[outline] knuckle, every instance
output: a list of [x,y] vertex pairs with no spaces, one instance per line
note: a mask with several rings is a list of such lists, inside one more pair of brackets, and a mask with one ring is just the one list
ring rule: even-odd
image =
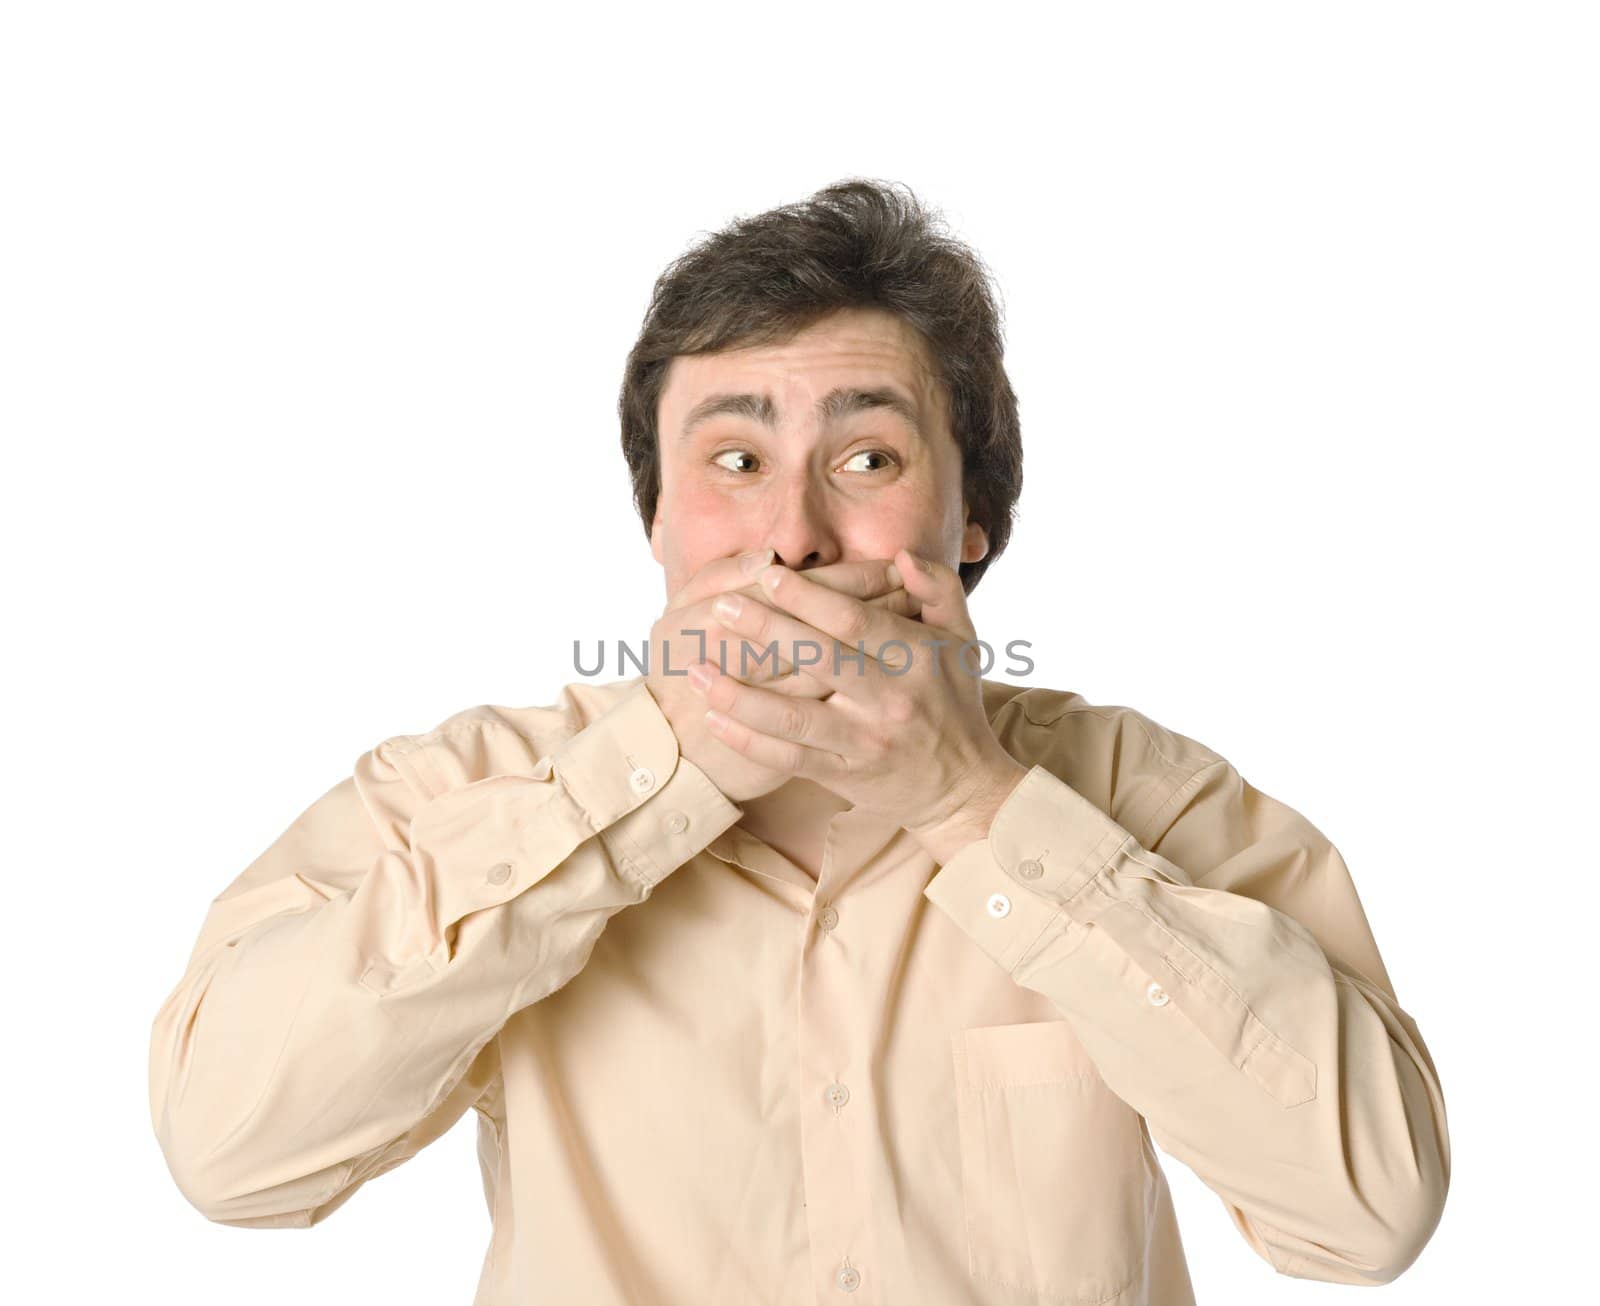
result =
[[914,714],[914,705],[909,695],[891,690],[886,692],[883,701],[884,714],[887,719],[897,724],[909,723]]
[[857,603],[851,604],[841,624],[847,641],[853,644],[867,635],[871,626],[871,612],[865,605]]

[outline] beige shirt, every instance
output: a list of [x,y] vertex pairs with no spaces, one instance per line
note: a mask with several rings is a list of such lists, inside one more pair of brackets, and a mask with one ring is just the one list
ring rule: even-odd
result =
[[1345,863],[1327,837],[1212,751],[1129,708],[1093,705],[1074,692],[983,681],[988,716],[1005,748],[1030,769],[982,839],[940,867],[901,829],[858,808],[831,817],[816,878],[737,824],[743,814],[689,761],[643,680],[568,684],[553,707],[467,709],[425,734],[386,739],[316,801],[211,904],[187,969],[153,1023],[150,1092],[154,1126],[177,1185],[210,1220],[247,1227],[312,1226],[473,1111],[492,1231],[476,1303],[1009,1306],[1021,1303],[1181,1306],[1194,1301],[1167,1184],[1151,1143],[1188,1166],[1219,1196],[1247,1244],[1283,1275],[1353,1284],[1385,1283],[1412,1263],[1440,1219],[1450,1154],[1441,1085],[1416,1024],[1398,1004]]

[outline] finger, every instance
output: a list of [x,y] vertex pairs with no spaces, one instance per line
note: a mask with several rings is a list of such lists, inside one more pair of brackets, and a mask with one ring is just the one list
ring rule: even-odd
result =
[[[675,611],[669,607],[658,624],[681,642],[693,645],[692,658],[714,662],[727,674],[736,674],[749,683],[758,683],[792,675],[794,668],[781,649],[764,651],[751,646],[747,649],[740,633],[718,618],[713,607],[717,594]],[[759,585],[752,584],[723,592],[759,603],[763,593]],[[908,597],[900,602],[914,601]],[[828,690],[817,687],[824,694]]]
[[[806,577],[837,592],[865,601],[903,587],[900,579],[894,571],[892,559],[856,560],[825,565],[804,570]],[[758,575],[762,568],[758,565],[752,575]]]
[[[879,596],[865,600],[867,604],[912,620],[919,620],[922,602],[902,587]],[[788,676],[795,670],[792,661],[785,655],[786,649],[780,645],[778,652],[778,675]],[[752,585],[733,592],[741,596],[764,601],[767,593],[758,585]],[[765,667],[751,673],[754,678],[751,683],[760,683],[772,678],[774,673]]]
[[922,605],[920,600],[913,595],[902,586],[882,595],[864,600],[869,606],[876,606],[913,620],[919,619]]
[[[746,601],[739,615],[718,617],[724,626],[742,639],[741,649],[749,650],[748,658],[771,660],[781,654],[794,662],[798,674],[827,688],[831,693],[866,702],[874,698],[875,685],[887,677],[899,677],[914,656],[914,647],[909,640],[875,648],[867,637],[848,644],[764,603]],[[910,630],[926,634],[926,627],[910,622]],[[863,614],[872,611],[862,604]]]
[[[755,670],[744,676],[737,675],[738,657],[729,658],[726,671],[719,668],[712,649],[706,651],[714,655],[703,664],[718,668],[720,673],[750,685],[759,686],[777,694],[826,702],[834,694],[830,688],[805,675],[797,673],[791,666],[774,673],[770,668],[770,658],[758,674]],[[686,675],[687,667],[681,670],[674,668],[669,674],[676,676]]]
[[823,783],[839,774],[840,766],[831,755],[770,736],[716,710],[708,708],[706,712],[706,726],[714,740],[757,765],[789,776],[810,779]]
[[787,775],[808,778],[805,774],[807,750],[800,746],[773,739],[713,709],[706,709],[707,727],[714,739],[756,764]]
[[742,635],[777,640],[780,647],[788,647],[796,661],[800,660],[793,651],[798,641],[807,640],[820,644],[826,656],[821,664],[801,669],[817,675],[839,692],[857,698],[874,690],[862,680],[901,674],[925,631],[922,625],[882,606],[874,606],[810,583],[805,575],[774,565],[763,570],[760,579],[767,594],[764,602],[783,615],[773,618],[752,609],[746,622],[736,627]]
[[806,675],[797,673],[792,668],[775,677],[754,678],[747,680],[737,677],[743,683],[755,685],[775,693],[798,698],[825,701],[833,697],[833,690]]
[[672,611],[727,591],[751,584],[753,578],[763,566],[768,565],[775,555],[771,548],[714,559],[699,569],[670,599],[665,610]]
[[976,640],[977,636],[967,607],[965,591],[958,571],[940,562],[920,558],[901,548],[896,555],[896,563],[906,588],[922,600],[921,621],[950,633],[965,641]]
[[[785,692],[810,694],[815,697],[824,697],[832,690],[796,673],[792,661],[785,654],[793,651],[777,646],[765,648],[743,638],[739,631],[716,614],[712,606],[714,600],[705,600],[683,614],[680,634],[694,637],[698,645],[697,656],[715,663],[724,674],[735,675],[746,683],[783,685]],[[759,604],[763,595],[758,585],[727,592],[747,602]]]
[[783,696],[764,688],[750,686],[709,666],[705,687],[695,686],[708,707],[720,712],[752,730],[776,740],[827,753],[837,753],[850,748],[855,724],[839,715],[835,709],[817,701]]
[[[757,570],[772,553],[771,549],[713,561],[696,574],[695,578],[681,590],[665,611],[683,611],[689,602],[687,596],[696,589],[714,586],[720,580],[725,584],[722,590],[713,589],[698,602],[703,612],[683,614],[685,624],[676,631],[683,636],[699,630],[709,642],[716,634],[707,628],[719,626],[709,606],[718,593],[734,593],[763,602],[767,593],[743,572],[752,559]],[[869,594],[883,587],[891,587],[864,600],[869,604],[910,620],[918,619],[922,601],[907,591],[886,559],[828,565],[808,571],[806,577],[819,579],[819,583],[844,586],[843,592]],[[794,646],[780,646],[775,667],[770,657],[762,662],[753,650],[745,662],[732,650],[719,661],[730,672],[742,667],[741,675],[752,683],[765,683],[786,676],[798,681],[792,661],[782,654]],[[832,689],[823,689],[813,696],[825,696]],[[703,655],[712,654],[710,647],[704,647]],[[694,617],[702,618],[697,624],[690,620]]]
[[[901,586],[881,595],[862,600],[868,604],[913,620],[919,617],[922,602]],[[734,594],[764,602],[768,596],[759,584],[751,584],[739,589],[727,591]],[[786,672],[792,668],[790,662],[780,655],[780,668]],[[710,607],[708,602],[706,608],[709,614]]]
[[[921,600],[912,595],[902,586],[863,601],[870,605],[912,620],[920,619]],[[760,601],[765,601],[767,596],[759,584],[754,584],[731,592]],[[781,655],[784,651],[780,649],[780,669],[785,675],[793,669],[790,661]]]
[[[773,550],[769,548],[716,559],[702,567],[671,599],[666,610],[674,610],[708,597],[752,583],[752,578],[775,558]],[[864,600],[883,595],[900,586],[900,581],[894,577],[892,559],[844,561],[809,569],[806,574],[818,583]]]

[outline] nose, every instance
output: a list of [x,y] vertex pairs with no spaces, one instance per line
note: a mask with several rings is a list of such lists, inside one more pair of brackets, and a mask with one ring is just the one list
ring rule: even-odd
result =
[[798,470],[774,483],[771,491],[771,510],[764,543],[775,551],[775,562],[795,570],[803,570],[836,562],[842,555],[836,532],[825,497],[827,488],[815,486],[805,470]]

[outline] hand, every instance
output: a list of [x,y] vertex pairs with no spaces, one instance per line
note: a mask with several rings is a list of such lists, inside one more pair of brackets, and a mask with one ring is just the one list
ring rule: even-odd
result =
[[[761,569],[762,598],[744,601],[741,614],[717,619],[752,642],[789,648],[811,639],[826,651],[822,660],[799,671],[828,692],[823,698],[784,696],[711,667],[703,704],[727,717],[726,724],[707,723],[718,739],[757,765],[784,776],[809,778],[859,806],[897,821],[940,860],[987,833],[992,816],[1029,769],[1007,754],[989,725],[982,699],[979,649],[961,650],[963,642],[976,640],[959,573],[946,565],[917,560],[903,549],[894,558],[895,579],[922,604],[918,622],[838,593],[780,565]],[[841,658],[865,648],[864,666]]]
[[[771,792],[790,778],[730,750],[707,729],[703,704],[685,672],[703,658],[734,670],[748,668],[747,682],[778,698],[824,699],[832,690],[796,673],[788,658],[755,660],[762,646],[752,646],[745,662],[740,661],[745,641],[717,619],[710,606],[716,596],[730,592],[754,601],[763,593],[753,577],[774,555],[769,549],[710,561],[677,591],[652,629],[647,658],[649,690],[678,736],[681,754],[701,769],[731,801],[738,802]],[[921,607],[884,561],[854,561],[819,567],[804,573],[820,588],[846,596],[870,608],[914,621]]]
[[[698,658],[700,654],[751,684],[763,684],[779,692],[821,698],[831,691],[797,675],[780,647],[777,659],[757,657],[767,650],[751,647],[747,660],[741,663],[740,645],[746,644],[718,623],[713,612],[700,612],[701,622],[685,619],[676,634],[688,636]],[[920,603],[895,580],[887,580],[892,570],[887,561],[850,561],[808,569],[807,577],[842,593],[915,619],[920,611]],[[758,599],[764,594],[754,576],[775,557],[771,548],[714,560],[703,567],[670,598],[665,611],[669,613],[716,598],[720,593],[731,592]],[[670,666],[673,674],[680,677],[689,663],[683,659],[682,650],[674,646]],[[705,632],[703,643],[694,632]]]

